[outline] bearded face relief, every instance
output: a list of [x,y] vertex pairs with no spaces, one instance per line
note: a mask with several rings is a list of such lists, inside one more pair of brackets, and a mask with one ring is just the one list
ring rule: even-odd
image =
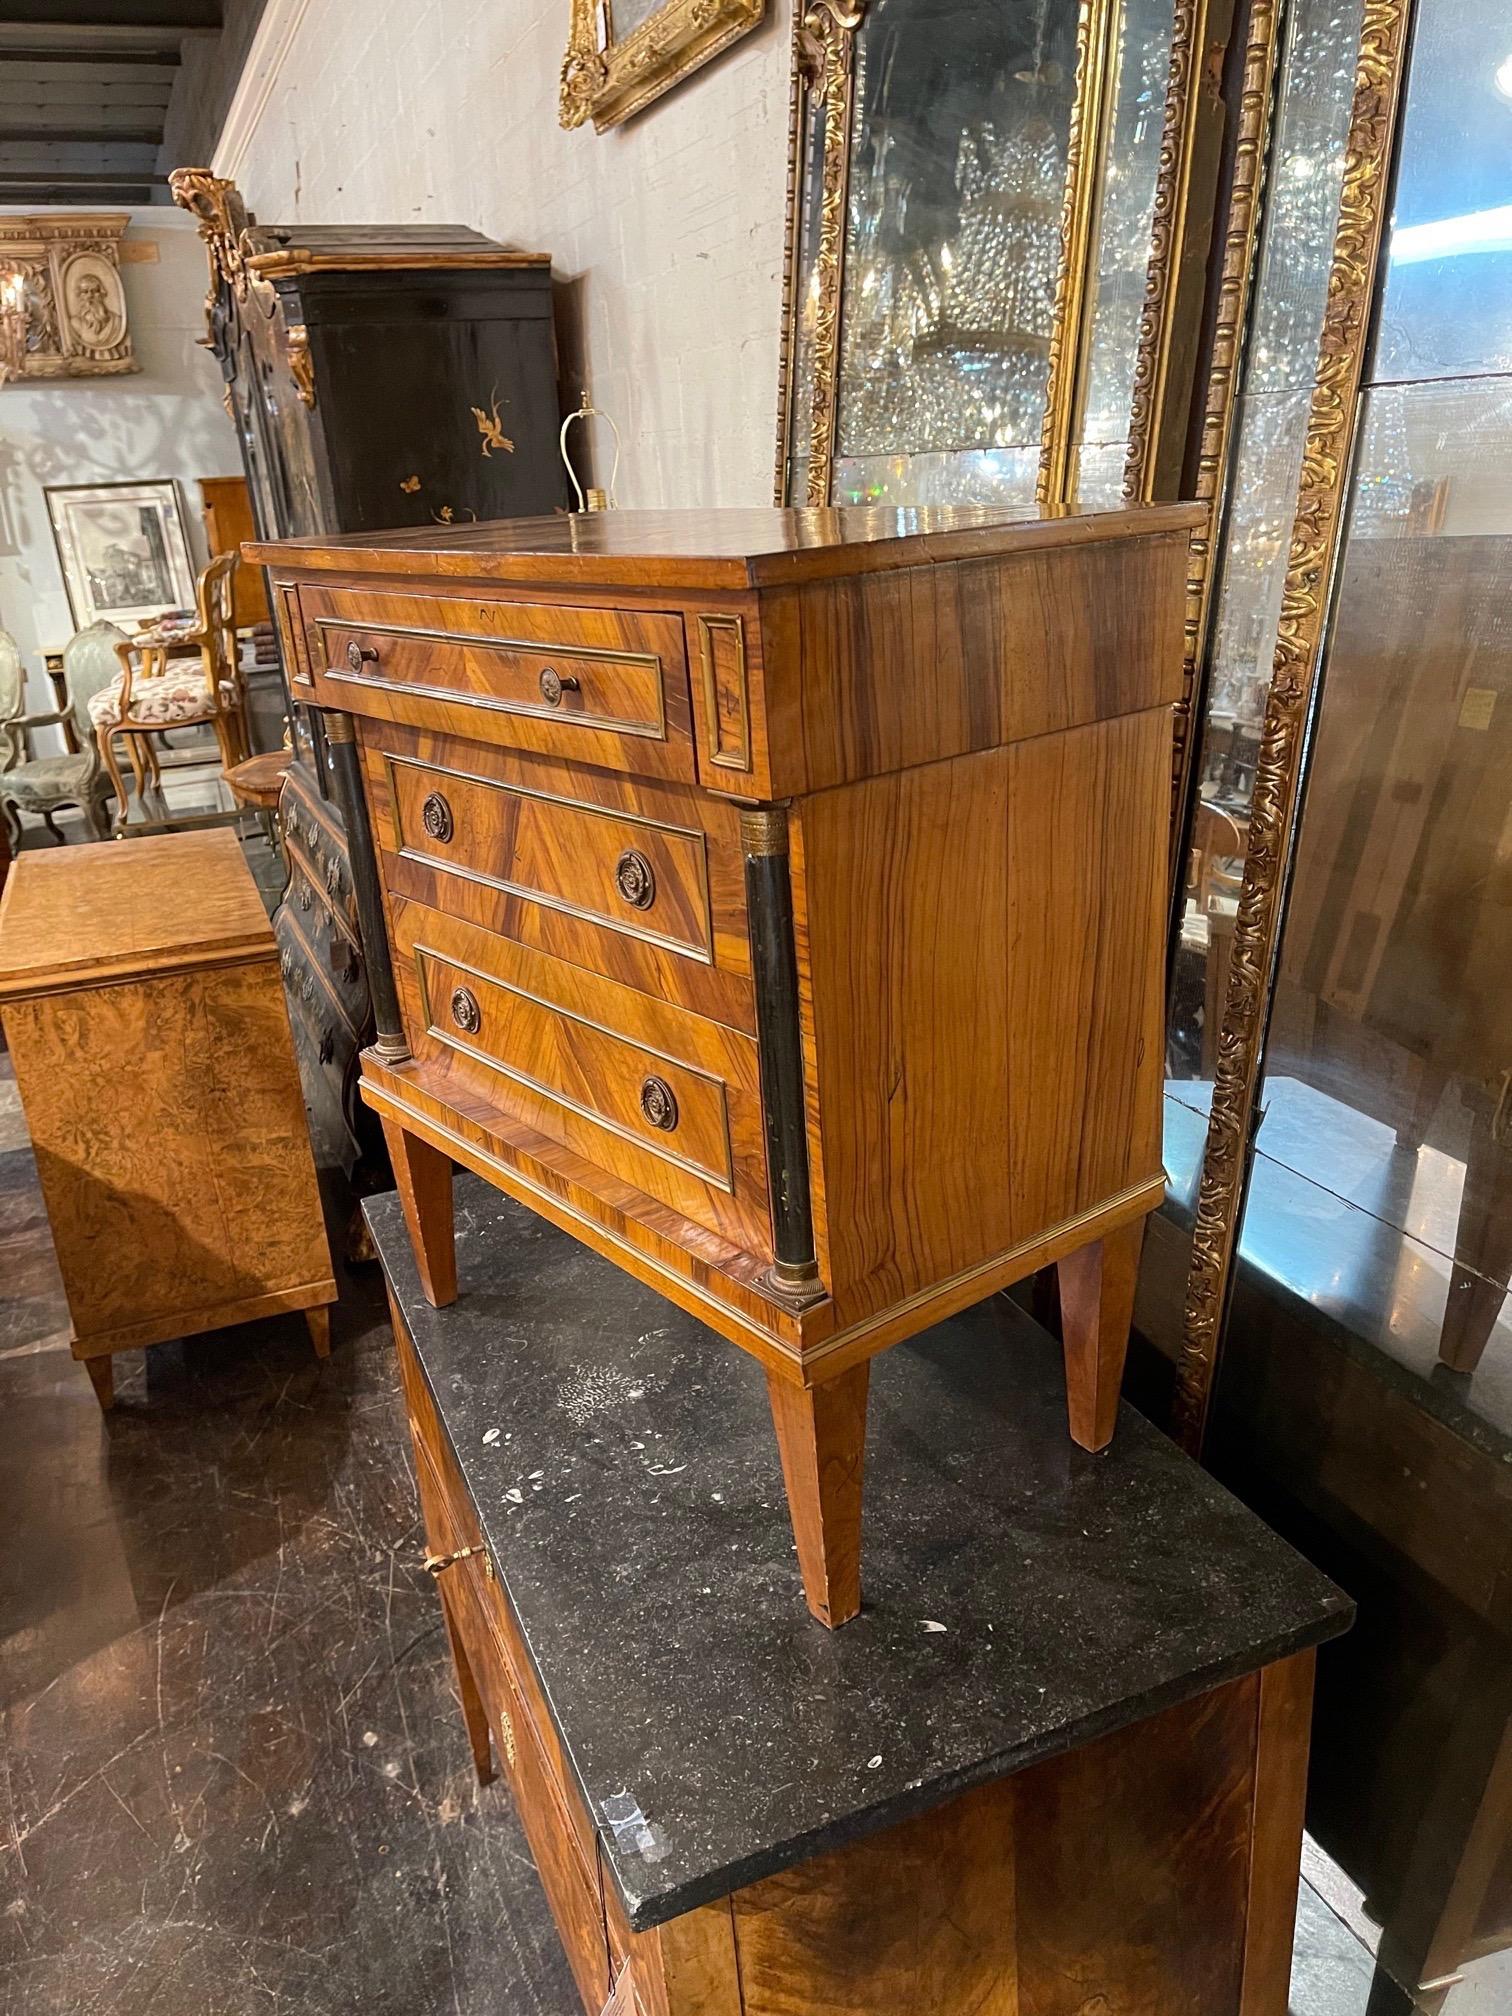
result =
[[78,255],[70,262],[65,283],[65,296],[68,315],[75,341],[82,347],[95,351],[108,350],[119,344],[125,334],[125,314],[120,282],[113,268],[98,255],[86,252]]

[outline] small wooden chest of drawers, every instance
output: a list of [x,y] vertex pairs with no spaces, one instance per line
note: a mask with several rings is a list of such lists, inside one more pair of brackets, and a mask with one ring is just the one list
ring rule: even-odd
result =
[[303,1312],[316,1352],[327,1356],[335,1286],[272,928],[235,835],[221,829],[26,853],[15,865],[0,910],[0,1001],[71,1317],[73,1356],[84,1361],[102,1408],[113,1404],[113,1354],[289,1311]]
[[460,1160],[634,1271],[759,1357],[767,1370],[809,1606],[835,1624],[859,1607],[859,1517],[868,1364],[872,1354],[1050,1262],[1060,1262],[1072,1435],[1095,1448],[1111,1435],[1142,1225],[1162,1193],[1159,1122],[1171,704],[1178,691],[1191,508],[1173,506],[1078,517],[955,511],[620,513],[248,548],[272,566],[297,696],[323,709],[353,832],[355,892],[372,958],[379,1038],[364,1060],[363,1094],[384,1120],[428,1289],[439,1304],[455,1294],[449,1172]]

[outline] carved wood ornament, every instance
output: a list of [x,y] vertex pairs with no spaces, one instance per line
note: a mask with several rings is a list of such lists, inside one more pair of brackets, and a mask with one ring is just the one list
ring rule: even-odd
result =
[[0,268],[18,270],[23,277],[27,325],[23,363],[11,381],[131,374],[140,368],[134,356],[127,321],[127,304],[120,276],[120,244],[129,220],[125,214],[70,214],[0,217]]

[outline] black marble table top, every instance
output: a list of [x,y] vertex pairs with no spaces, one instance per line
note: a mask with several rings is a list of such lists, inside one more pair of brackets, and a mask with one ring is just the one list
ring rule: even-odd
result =
[[396,1197],[367,1201],[371,1231],[635,1928],[640,1929],[1342,1632],[1353,1614],[1348,1598],[1128,1406],[1110,1452],[1092,1457],[1069,1443],[1059,1348],[1010,1301],[998,1296],[873,1360],[867,1451],[861,1617],[831,1634],[804,1607],[762,1370],[747,1354],[475,1177],[457,1177],[459,1300],[440,1312],[423,1301]]

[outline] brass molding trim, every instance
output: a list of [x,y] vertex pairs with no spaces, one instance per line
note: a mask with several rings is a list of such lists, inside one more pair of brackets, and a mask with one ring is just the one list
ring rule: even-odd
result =
[[1176,858],[1192,760],[1199,663],[1211,605],[1213,557],[1228,470],[1237,398],[1237,380],[1254,272],[1273,109],[1280,34],[1281,0],[1251,0],[1239,102],[1233,174],[1221,263],[1195,483],[1195,498],[1207,507],[1206,521],[1191,537],[1185,618],[1181,693],[1174,707],[1172,766],[1172,888],[1180,888]]
[[1219,1332],[1236,1243],[1264,1022],[1265,996],[1274,956],[1310,697],[1317,675],[1357,420],[1372,289],[1388,212],[1390,161],[1409,19],[1408,0],[1366,0],[1325,314],[1282,600],[1281,617],[1257,763],[1250,825],[1198,1198],[1177,1376],[1174,1428],[1188,1450],[1200,1448],[1209,1408]]
[[631,117],[757,25],[764,17],[766,0],[664,0],[647,19],[621,42],[610,31],[606,48],[599,48],[597,0],[571,0],[569,43],[560,74],[559,124],[570,131],[590,121],[600,133]]
[[786,807],[777,806],[742,809],[739,816],[741,843],[743,854],[756,858],[785,855],[789,852],[787,814]]
[[[749,696],[749,675],[743,619],[740,615],[699,613],[696,628],[701,691],[709,734],[709,762],[716,767],[748,774],[752,769]],[[735,734],[727,741],[723,732],[726,724],[719,707],[719,692],[715,663],[719,639],[726,640],[733,657],[734,689],[739,709]]]
[[338,709],[327,708],[320,709],[327,738],[331,743],[349,743],[355,741],[355,729],[350,715]]
[[446,250],[363,254],[354,250],[337,253],[323,253],[297,245],[245,256],[246,271],[255,278],[270,281],[321,272],[392,270],[501,270],[550,267],[551,255],[504,249],[461,248]]

